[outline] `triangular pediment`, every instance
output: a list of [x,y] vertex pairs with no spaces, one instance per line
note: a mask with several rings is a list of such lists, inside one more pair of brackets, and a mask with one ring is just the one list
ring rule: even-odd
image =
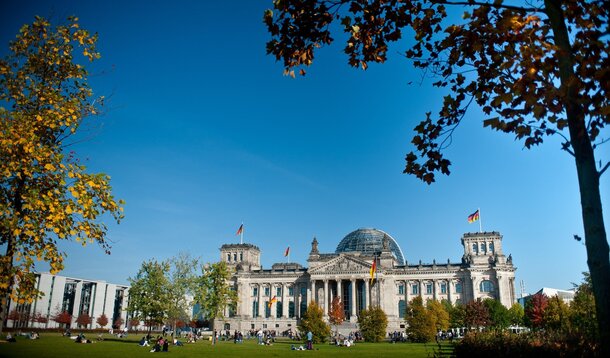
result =
[[356,257],[343,254],[327,262],[308,271],[310,275],[323,274],[342,274],[369,273],[372,265],[372,261],[366,261]]

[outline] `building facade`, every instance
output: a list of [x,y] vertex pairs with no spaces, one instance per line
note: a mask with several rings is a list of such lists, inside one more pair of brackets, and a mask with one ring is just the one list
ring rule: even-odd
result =
[[[57,322],[53,321],[53,317],[62,312],[68,312],[72,317],[71,327],[77,327],[76,320],[81,314],[86,314],[92,317],[92,323],[82,328],[101,328],[95,320],[103,314],[108,318],[108,325],[104,328],[110,328],[120,317],[122,324],[116,328],[124,328],[127,321],[128,286],[109,283],[102,281],[95,281],[48,274],[50,273],[36,273],[36,287],[44,295],[31,303],[25,303],[19,304],[12,300],[9,307],[9,316],[6,322],[8,327],[17,328],[56,328],[61,326]],[[36,317],[46,317],[46,322],[37,322]]]
[[[221,259],[236,270],[231,280],[238,294],[238,303],[235,311],[226,311],[224,320],[215,321],[215,327],[234,330],[266,329],[280,331],[295,330],[299,320],[305,312],[308,304],[312,300],[321,306],[327,318],[329,308],[334,297],[339,296],[344,308],[347,329],[356,329],[358,314],[363,309],[379,305],[388,316],[388,331],[404,329],[407,304],[418,295],[424,299],[447,300],[453,303],[465,303],[480,298],[491,298],[499,300],[504,306],[509,307],[515,302],[515,269],[510,254],[507,258],[502,251],[502,237],[498,232],[466,233],[461,239],[464,252],[460,262],[435,262],[426,265],[420,261],[415,264],[407,263],[396,240],[383,231],[375,229],[358,229],[345,237],[338,245],[335,253],[319,253],[317,240],[313,238],[306,268],[297,263],[276,263],[269,269],[263,269],[260,263],[261,252],[259,248],[250,244],[225,244],[220,248]],[[371,266],[376,262],[375,279],[371,280]]]

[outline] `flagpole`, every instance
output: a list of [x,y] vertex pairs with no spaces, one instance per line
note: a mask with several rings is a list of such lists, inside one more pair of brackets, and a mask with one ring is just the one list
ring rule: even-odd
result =
[[479,219],[480,233],[482,233],[482,218],[480,208],[478,208],[479,215]]

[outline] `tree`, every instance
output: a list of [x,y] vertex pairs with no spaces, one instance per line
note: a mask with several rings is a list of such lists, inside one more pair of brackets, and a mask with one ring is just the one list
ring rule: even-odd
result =
[[130,297],[127,310],[131,316],[146,321],[150,331],[154,325],[158,325],[163,324],[166,314],[166,306],[169,299],[169,282],[167,278],[167,274],[170,270],[170,266],[168,262],[157,262],[156,260],[144,261],[136,276],[127,280],[130,282]]
[[370,342],[382,342],[385,337],[388,323],[387,316],[379,306],[360,311],[358,318],[359,329],[365,341]]
[[427,309],[434,318],[436,331],[446,331],[449,327],[449,314],[442,303],[436,300],[428,300],[426,307]]
[[100,328],[104,328],[109,322],[109,320],[107,316],[103,313],[103,314],[99,316],[96,320],[96,322],[99,326]]
[[343,305],[339,296],[335,296],[332,301],[330,309],[328,313],[329,317],[329,322],[335,326],[336,335],[338,335],[338,326],[342,324],[345,320],[345,313]]
[[45,324],[48,322],[48,318],[40,313],[41,312],[36,312],[30,317],[30,321],[33,323]]
[[489,326],[496,329],[502,330],[506,328],[510,325],[510,319],[508,309],[497,300],[495,299],[487,298],[483,302],[487,309],[489,316]]
[[581,334],[590,339],[597,340],[599,336],[598,334],[595,305],[596,305],[595,299],[593,295],[591,284],[591,276],[585,271],[583,281],[580,285],[576,286],[576,292],[573,300],[570,305],[570,319],[572,327],[576,333]]
[[318,343],[325,342],[330,335],[331,332],[330,327],[324,320],[324,313],[320,306],[312,300],[309,304],[305,313],[302,317],[298,327],[302,337],[306,340],[307,332],[311,331],[313,335],[313,343]]
[[66,311],[60,311],[55,314],[51,319],[57,323],[66,327],[64,328],[70,328],[70,326],[72,322],[72,315]]
[[[313,63],[315,49],[332,43],[331,24],[338,19],[348,36],[345,50],[349,65],[366,69],[370,62],[383,63],[387,58],[389,45],[402,39],[404,33],[415,37],[405,55],[416,67],[439,78],[432,86],[448,90],[437,116],[428,111],[424,120],[415,127],[415,135],[412,140],[416,150],[407,154],[404,172],[414,175],[429,184],[435,181],[435,173],[449,174],[450,161],[444,157],[443,152],[472,104],[478,105],[489,118],[482,122],[484,126],[515,135],[528,148],[541,144],[546,136],[558,135],[565,141],[561,148],[574,157],[579,187],[588,261],[596,302],[610,302],[610,255],[603,217],[599,180],[610,163],[596,167],[595,149],[608,140],[600,134],[610,122],[610,56],[609,26],[610,6],[606,0],[544,0],[533,6],[521,1],[487,0],[458,1],[446,0],[365,1],[359,0],[327,0],[305,1],[283,0],[274,2],[274,10],[267,10],[263,18],[272,39],[267,43],[267,52],[283,62],[285,74],[293,76],[296,68],[305,76],[304,67]],[[610,354],[610,305],[597,305],[597,316],[604,356]],[[465,8],[461,20],[455,18],[455,11],[447,11],[447,6]]]
[[522,306],[518,303],[514,303],[508,311],[509,323],[514,326],[519,326],[523,325],[524,314],[524,310]]
[[114,329],[118,329],[123,325],[124,321],[121,317],[117,317],[115,321],[113,323],[113,327]]
[[548,297],[541,293],[534,294],[526,303],[524,311],[525,313],[525,317],[524,319],[527,326],[534,329],[538,328],[542,328],[544,323],[544,311],[548,303]]
[[464,305],[460,303],[453,305],[448,300],[442,300],[441,302],[445,308],[445,309],[449,314],[449,326],[453,328],[458,328],[464,326],[464,318],[465,312]]
[[129,327],[131,327],[133,329],[137,330],[137,328],[140,324],[140,320],[137,318],[131,318],[129,321]]
[[466,304],[464,308],[464,325],[468,328],[478,328],[485,327],[489,325],[490,321],[489,313],[486,306],[480,298],[479,299],[471,301]]
[[231,281],[232,273],[225,262],[220,262],[201,266],[202,274],[197,280],[197,284],[194,297],[195,302],[199,303],[203,316],[211,322],[213,328],[215,319],[220,318],[224,318],[224,311],[227,307],[234,310],[237,304],[237,293]]
[[78,326],[82,328],[82,327],[87,328],[92,322],[92,317],[85,313],[81,313],[76,319],[76,322]]
[[95,46],[98,37],[79,27],[78,18],[70,17],[66,25],[54,26],[40,16],[33,23],[22,27],[15,40],[10,43],[10,54],[0,61],[0,244],[6,248],[5,256],[0,256],[0,321],[4,321],[9,299],[25,304],[40,296],[35,286],[34,268],[37,261],[46,261],[50,266],[50,272],[54,274],[62,270],[64,254],[59,247],[59,241],[74,240],[85,246],[89,243],[97,243],[108,255],[111,248],[106,238],[107,229],[100,219],[108,213],[118,224],[122,218],[122,201],[116,201],[112,195],[109,176],[101,173],[88,173],[86,167],[74,156],[74,152],[64,153],[69,140],[86,118],[97,113],[101,100],[92,98],[92,92],[87,83],[87,72],[78,53],[85,59],[92,61],[100,56]]
[[196,284],[196,277],[194,270],[197,265],[198,260],[191,258],[188,253],[180,253],[179,255],[171,259],[171,268],[169,273],[168,286],[167,315],[168,319],[172,322],[173,330],[172,336],[174,336],[176,329],[176,323],[182,320],[189,321],[191,316],[193,302],[187,296],[192,296],[194,292]]
[[557,295],[556,295],[549,298],[546,308],[543,314],[543,325],[545,329],[550,330],[562,332],[568,332],[570,328],[570,310],[568,305]]
[[414,342],[421,343],[425,343],[434,340],[436,333],[436,325],[435,318],[431,312],[424,307],[422,297],[417,295],[410,303],[407,309],[406,319],[408,326],[406,330],[409,339]]

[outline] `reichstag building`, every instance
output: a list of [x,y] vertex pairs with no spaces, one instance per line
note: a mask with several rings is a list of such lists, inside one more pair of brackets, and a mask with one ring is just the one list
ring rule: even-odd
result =
[[[297,263],[276,263],[269,269],[263,269],[260,263],[261,251],[257,246],[250,244],[226,244],[221,247],[221,259],[235,269],[232,281],[237,290],[239,302],[235,311],[225,311],[225,319],[215,322],[215,326],[233,330],[265,329],[283,331],[289,329],[296,330],[297,323],[306,310],[308,302],[313,300],[322,307],[327,316],[333,297],[340,296],[346,318],[343,329],[357,329],[357,318],[360,311],[366,308],[379,305],[388,316],[388,332],[405,328],[405,314],[408,303],[416,296],[421,296],[425,301],[431,299],[465,303],[480,298],[495,298],[508,308],[515,302],[514,286],[515,272],[511,256],[505,257],[502,248],[502,236],[497,232],[467,233],[462,236],[463,256],[458,262],[407,263],[401,249],[396,240],[382,230],[366,228],[352,231],[340,241],[334,253],[321,253],[318,249],[318,241],[313,238],[306,268]],[[371,267],[376,260],[376,279],[371,282]]]

